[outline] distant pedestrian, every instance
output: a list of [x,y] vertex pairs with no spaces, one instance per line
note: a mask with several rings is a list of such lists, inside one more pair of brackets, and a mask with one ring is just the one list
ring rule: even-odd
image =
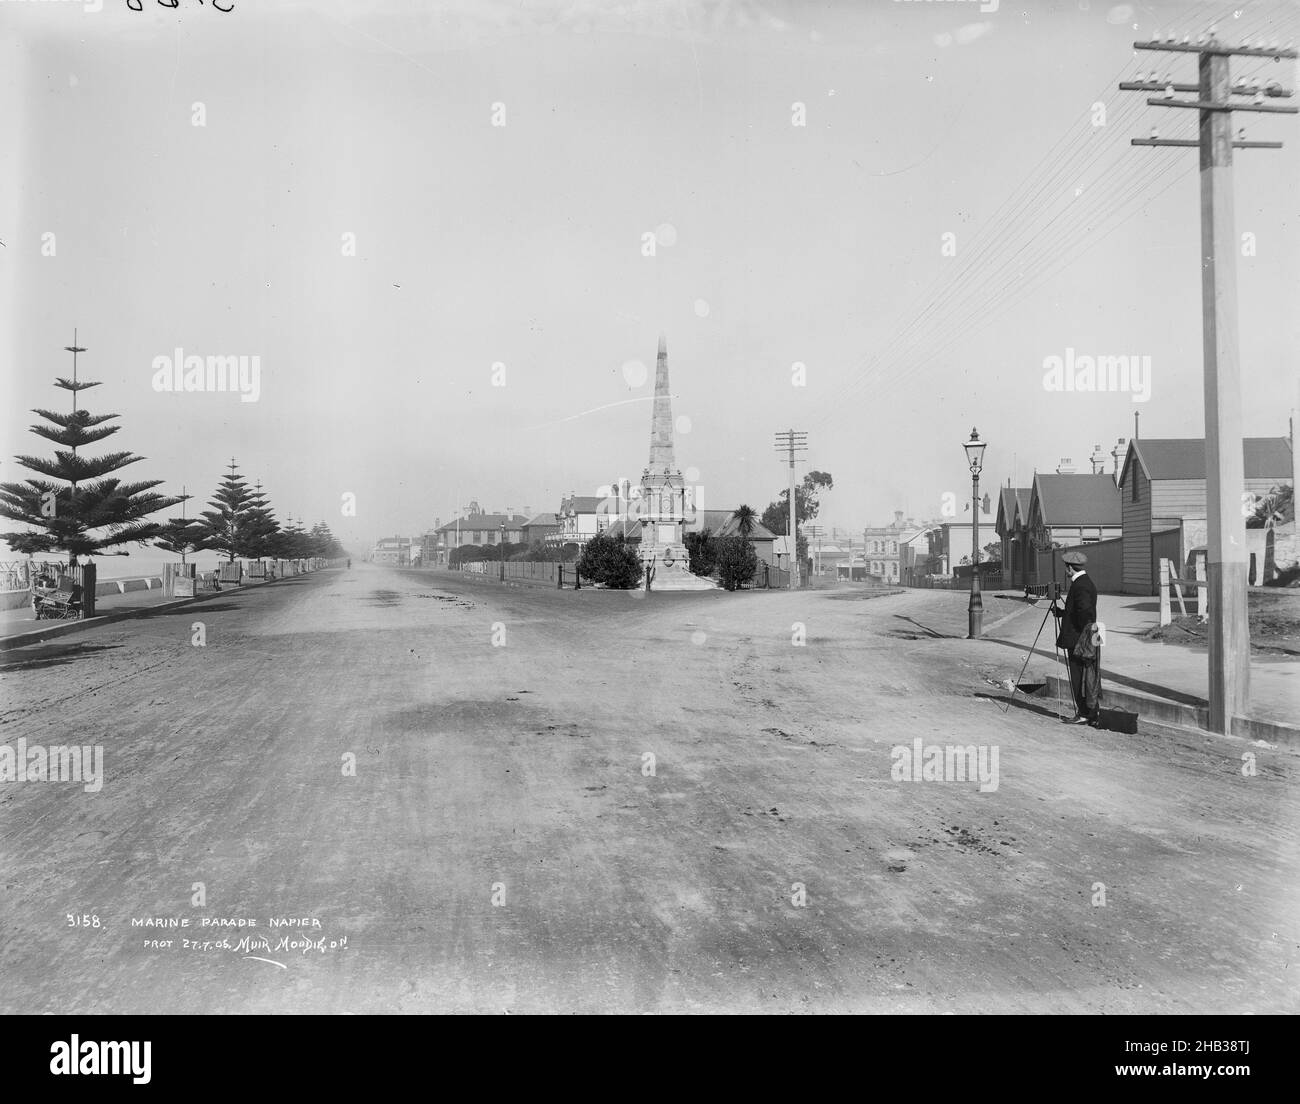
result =
[[1099,653],[1097,643],[1097,587],[1085,570],[1086,556],[1080,551],[1072,550],[1065,553],[1063,559],[1070,583],[1063,609],[1053,603],[1052,609],[1059,626],[1056,646],[1066,653],[1075,713],[1071,718],[1062,718],[1064,723],[1097,725],[1099,718]]
[[349,557],[347,560],[347,569],[349,569],[350,571],[351,565],[351,560]]

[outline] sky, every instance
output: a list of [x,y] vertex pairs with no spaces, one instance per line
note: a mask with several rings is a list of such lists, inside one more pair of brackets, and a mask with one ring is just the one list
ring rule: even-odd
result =
[[[67,405],[50,380],[68,374],[75,327],[88,408],[122,415],[112,445],[144,456],[128,473],[207,500],[233,456],[248,480],[260,479],[279,517],[325,522],[354,550],[392,533],[416,535],[473,500],[490,509],[554,511],[566,493],[595,494],[617,477],[638,481],[647,459],[657,337],[667,335],[679,463],[709,508],[767,505],[787,483],[773,436],[789,427],[809,434],[801,467],[832,473],[819,522],[847,528],[939,514],[943,495],[969,493],[962,443],[974,425],[988,443],[982,486],[989,491],[1134,435],[1203,436],[1199,198],[1195,150],[1130,147],[1130,137],[1195,135],[1195,112],[1154,107],[1116,84],[1143,71],[1194,81],[1194,59],[1132,50],[1154,33],[1297,40],[1300,4],[859,0],[855,3],[332,0],[130,7],[125,0],[0,0],[0,262],[1,480],[24,478],[11,456],[50,449],[27,431],[31,408]],[[1300,389],[1300,121],[1284,115],[1234,115],[1252,139],[1284,140],[1284,150],[1238,150],[1233,174],[1244,433],[1283,436]],[[258,357],[257,394],[157,390],[158,367],[189,355]],[[1123,355],[1150,369],[1121,393],[1049,390],[1049,359]],[[1297,63],[1234,58],[1233,74],[1296,85]]]

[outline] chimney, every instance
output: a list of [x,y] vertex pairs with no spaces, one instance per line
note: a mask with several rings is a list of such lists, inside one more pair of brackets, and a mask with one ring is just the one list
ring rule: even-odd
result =
[[894,510],[894,528],[902,528],[903,511],[899,510]]
[[1127,441],[1123,438],[1119,438],[1111,453],[1114,460],[1114,478],[1117,486],[1120,478],[1122,463],[1127,451]]
[[1092,467],[1092,475],[1104,474],[1104,465],[1105,455],[1099,442],[1094,447],[1094,451],[1090,458],[1090,462]]
[[1075,474],[1076,469],[1071,458],[1062,458],[1056,470],[1056,474]]

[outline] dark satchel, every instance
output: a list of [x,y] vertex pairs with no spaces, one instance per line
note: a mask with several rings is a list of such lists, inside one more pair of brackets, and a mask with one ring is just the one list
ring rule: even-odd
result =
[[1089,623],[1078,637],[1071,652],[1072,656],[1082,661],[1089,662],[1095,660],[1098,654],[1097,642],[1098,638],[1098,630],[1095,623]]

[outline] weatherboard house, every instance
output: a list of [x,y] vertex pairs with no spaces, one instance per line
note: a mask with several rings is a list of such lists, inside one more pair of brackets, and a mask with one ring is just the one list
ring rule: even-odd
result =
[[[1191,552],[1208,544],[1207,449],[1204,438],[1172,439],[1143,438],[1131,440],[1119,479],[1123,518],[1123,593],[1147,596],[1158,592],[1160,559],[1167,559],[1184,567]],[[1252,437],[1243,439],[1244,481],[1238,494],[1260,496],[1293,483],[1295,470],[1292,443],[1287,437]]]

